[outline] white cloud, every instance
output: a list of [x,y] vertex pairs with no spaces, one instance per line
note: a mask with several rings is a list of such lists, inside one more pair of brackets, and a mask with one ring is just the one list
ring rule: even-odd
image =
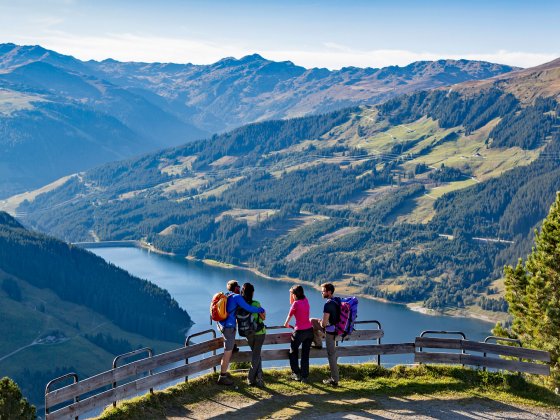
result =
[[348,66],[365,67],[384,67],[392,65],[406,65],[414,61],[446,59],[459,59],[480,60],[523,67],[530,67],[556,59],[559,54],[499,50],[493,53],[443,54],[435,52],[417,52],[397,49],[357,50],[335,43],[326,43],[314,50],[286,49],[271,49],[259,50],[233,44],[222,44],[206,40],[139,35],[130,33],[115,33],[98,36],[77,36],[59,31],[46,30],[41,38],[21,36],[10,41],[18,43],[35,43],[64,54],[68,54],[84,60],[90,59],[101,60],[108,58],[125,61],[166,62],[206,64],[213,63],[224,57],[233,56],[238,58],[248,54],[258,53],[269,59],[277,61],[291,61],[306,68],[317,67],[325,67],[331,69],[337,69]]
[[350,49],[334,43],[326,43],[322,50],[311,51],[291,50],[275,51],[271,50],[263,53],[265,56],[278,60],[289,60],[305,67],[326,67],[330,69],[338,69],[345,66],[368,67],[384,67],[394,65],[404,66],[416,61],[431,61],[441,59],[459,59],[478,60],[523,67],[532,67],[558,58],[560,54],[517,52],[502,50],[492,53],[445,54],[434,52],[415,52],[406,50],[388,49],[365,51]]
[[[168,38],[153,36],[140,36],[128,33],[120,34],[107,34],[103,36],[75,36],[59,31],[49,31],[47,35],[43,36],[39,42],[36,38],[22,37],[15,42],[32,43],[38,43],[44,47],[64,54],[71,55],[83,60],[93,59],[100,60],[111,58],[122,61],[169,62],[183,63],[190,62],[199,64],[214,62],[225,56],[233,54],[227,49],[214,43],[206,41],[188,39]],[[241,54],[240,51],[236,51],[237,55]]]

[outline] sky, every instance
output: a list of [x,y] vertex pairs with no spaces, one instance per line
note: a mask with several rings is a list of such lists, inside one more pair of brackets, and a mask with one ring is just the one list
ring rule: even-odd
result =
[[0,0],[0,43],[13,43],[21,45],[39,45],[83,60],[112,58],[121,61],[165,62],[202,64],[213,63],[225,57],[240,57],[255,53],[275,61],[291,61],[306,68],[323,67],[334,69],[350,66],[378,68],[393,65],[405,65],[415,61],[460,58],[489,61],[523,67],[531,67],[560,57],[560,1],[427,0],[352,0],[348,1],[316,0],[248,1],[202,0]]

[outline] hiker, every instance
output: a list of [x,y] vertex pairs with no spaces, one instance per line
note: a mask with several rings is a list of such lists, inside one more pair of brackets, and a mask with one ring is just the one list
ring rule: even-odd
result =
[[339,376],[336,351],[336,345],[335,341],[337,334],[335,326],[340,317],[340,306],[333,297],[335,288],[333,284],[329,283],[325,283],[321,285],[322,297],[327,300],[324,306],[322,319],[314,318],[311,319],[314,335],[314,348],[322,348],[322,336],[325,335],[325,340],[329,365],[331,374],[330,378],[323,380],[323,383],[334,387],[338,386]]
[[[285,328],[293,328],[294,330],[291,337],[291,346],[289,354],[290,365],[292,372],[292,379],[306,383],[309,375],[309,357],[311,344],[313,340],[313,328],[309,318],[310,308],[309,302],[305,296],[303,287],[300,285],[295,285],[289,290],[295,299],[290,308],[288,315],[284,324]],[[298,364],[298,354],[300,345],[302,346],[301,359],[301,368]],[[296,321],[294,327],[292,327],[289,323],[293,315]]]
[[[266,328],[263,322],[267,316],[263,313],[255,313],[253,314],[249,314],[251,321],[251,326],[247,331],[245,336],[252,351],[251,367],[248,374],[247,383],[252,386],[264,387],[261,353],[262,348],[266,335]],[[241,289],[241,295],[247,303],[257,308],[261,307],[260,302],[253,299],[254,291],[254,286],[250,283],[244,283]],[[242,309],[238,308],[238,316]],[[238,317],[238,325],[239,323],[239,315]]]
[[218,321],[218,327],[224,338],[224,352],[221,361],[221,369],[217,384],[226,385],[233,385],[234,382],[229,373],[227,372],[235,344],[236,328],[236,309],[240,307],[251,313],[265,313],[264,308],[249,305],[239,293],[240,289],[238,282],[234,280],[230,280],[227,284],[228,293],[226,310],[228,315],[226,319],[222,321]]

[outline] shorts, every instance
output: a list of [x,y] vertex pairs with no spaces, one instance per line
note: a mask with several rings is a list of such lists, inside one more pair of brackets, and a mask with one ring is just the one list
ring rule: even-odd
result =
[[232,351],[234,347],[235,343],[236,330],[235,327],[224,327],[226,328],[221,328],[221,332],[224,338],[224,351]]

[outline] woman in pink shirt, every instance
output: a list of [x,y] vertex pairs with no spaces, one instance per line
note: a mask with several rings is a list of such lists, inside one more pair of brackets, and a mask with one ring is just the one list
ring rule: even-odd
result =
[[[291,295],[293,295],[294,300],[291,306],[284,325],[287,328],[294,328],[291,339],[291,346],[289,354],[290,365],[292,372],[292,379],[303,382],[308,382],[309,368],[309,359],[310,349],[313,339],[313,326],[309,319],[310,307],[309,303],[304,294],[303,286],[299,285],[294,285],[290,290]],[[302,345],[301,362],[301,369],[298,364],[298,353],[300,344]],[[296,322],[294,327],[290,326],[289,322],[294,315]]]

